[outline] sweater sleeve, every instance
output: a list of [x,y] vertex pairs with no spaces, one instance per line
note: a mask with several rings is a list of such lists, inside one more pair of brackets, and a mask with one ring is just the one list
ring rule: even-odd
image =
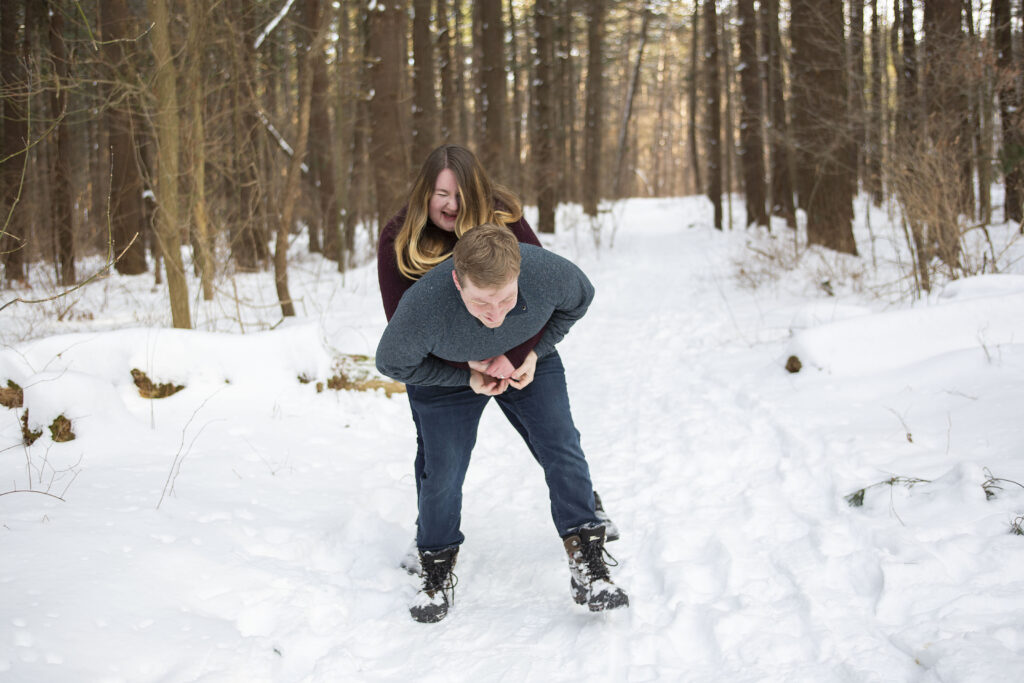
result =
[[545,267],[546,284],[544,288],[554,294],[554,311],[542,331],[542,335],[535,348],[538,357],[543,357],[554,351],[555,345],[563,339],[573,325],[585,315],[593,299],[595,291],[593,285],[582,271],[574,264],[560,257],[549,259],[552,265]]
[[[376,369],[386,376],[407,384],[430,386],[464,386],[469,384],[470,372],[468,368],[458,367],[434,356],[431,352],[433,336],[443,332],[443,314],[437,311],[436,306],[426,305],[421,301],[411,301],[408,296],[397,309],[379,341],[375,356]],[[427,292],[418,298],[431,297],[433,293]]]
[[394,243],[399,230],[405,218],[406,209],[402,208],[385,226],[381,232],[378,243],[377,263],[379,286],[386,317],[389,322],[393,316],[404,293],[415,282],[403,276],[398,267]]

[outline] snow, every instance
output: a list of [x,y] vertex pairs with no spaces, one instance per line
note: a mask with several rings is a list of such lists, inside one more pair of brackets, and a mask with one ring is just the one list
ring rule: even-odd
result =
[[[496,407],[487,408],[467,480],[455,607],[440,625],[414,624],[406,611],[417,584],[397,567],[414,533],[413,428],[405,396],[321,389],[343,354],[372,354],[384,323],[373,262],[343,274],[295,244],[289,283],[301,317],[280,324],[269,274],[238,274],[222,282],[215,302],[192,302],[198,331],[169,330],[165,290],[146,277],[104,277],[64,300],[0,310],[0,387],[10,380],[23,387],[29,427],[43,432],[33,446],[22,446],[21,409],[0,409],[0,679],[7,681],[563,681],[1018,681],[1024,668],[1024,537],[1010,532],[1024,511],[1024,276],[1021,245],[1011,226],[994,226],[1003,272],[937,284],[934,294],[914,301],[896,268],[903,238],[882,209],[868,217],[857,201],[861,260],[810,250],[787,261],[793,238],[788,229],[715,231],[705,198],[624,201],[602,214],[600,247],[578,206],[559,207],[559,234],[544,237],[545,245],[580,264],[598,288],[593,308],[561,344],[573,407],[597,489],[623,537],[608,547],[619,563],[612,576],[630,592],[630,609],[596,616],[571,602],[565,554],[550,522],[541,472]],[[130,370],[186,388],[165,399],[141,398]],[[76,439],[55,444],[47,427],[60,413],[71,419]],[[794,375],[784,369],[793,354],[804,364]],[[776,255],[758,267],[752,254]]]

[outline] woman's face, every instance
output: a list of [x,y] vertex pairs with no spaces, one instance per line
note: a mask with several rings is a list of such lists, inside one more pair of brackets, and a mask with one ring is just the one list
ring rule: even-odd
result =
[[455,174],[449,169],[445,168],[438,174],[433,192],[429,201],[428,210],[428,215],[431,221],[438,227],[451,233],[455,230],[456,220],[460,211],[458,185]]

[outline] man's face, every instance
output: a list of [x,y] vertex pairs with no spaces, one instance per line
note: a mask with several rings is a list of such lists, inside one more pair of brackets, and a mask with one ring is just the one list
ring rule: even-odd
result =
[[449,232],[454,231],[459,211],[459,196],[457,179],[453,171],[446,168],[439,173],[435,182],[435,186],[428,205],[428,214],[430,219],[437,227]]
[[453,270],[453,280],[468,311],[488,328],[496,328],[501,326],[507,314],[514,308],[517,301],[518,289],[517,278],[513,277],[504,285],[494,288],[478,288],[468,277],[461,283]]

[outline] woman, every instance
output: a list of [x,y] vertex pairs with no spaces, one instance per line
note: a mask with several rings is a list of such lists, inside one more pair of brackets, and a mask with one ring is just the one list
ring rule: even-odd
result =
[[[473,153],[460,145],[445,144],[432,151],[425,160],[409,194],[407,204],[384,227],[379,238],[377,262],[380,287],[386,317],[390,321],[404,292],[425,273],[449,257],[457,239],[474,227],[491,221],[511,230],[519,242],[540,246],[540,241],[523,216],[521,202],[513,192],[491,181]],[[497,357],[469,364],[474,369],[496,378],[516,378],[510,384],[516,389],[523,389],[532,379],[538,356],[532,350],[543,334],[542,330],[531,339]],[[607,541],[618,539],[618,530],[605,513],[595,491],[595,501],[598,517],[606,524]],[[423,444],[418,423],[415,470],[418,493],[424,463]],[[420,562],[414,546],[401,565],[411,572],[418,573]],[[536,458],[523,426],[513,415],[505,412],[507,419],[520,434]]]

